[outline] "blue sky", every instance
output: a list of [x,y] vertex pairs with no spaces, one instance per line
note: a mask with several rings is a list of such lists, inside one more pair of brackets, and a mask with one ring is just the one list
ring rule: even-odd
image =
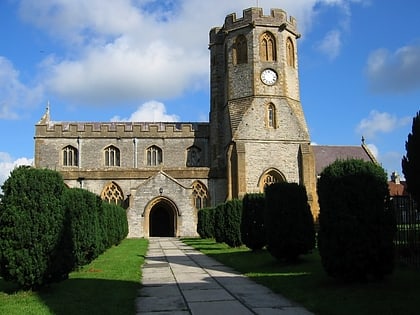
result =
[[301,37],[298,42],[301,101],[313,143],[327,145],[360,145],[362,135],[387,172],[397,171],[401,174],[401,159],[405,152],[405,142],[411,129],[412,119],[420,107],[420,26],[418,20],[419,2],[415,0],[230,0],[199,1],[195,0],[0,0],[0,185],[16,165],[32,163],[34,152],[34,126],[45,112],[46,104],[50,101],[52,121],[97,121],[126,120],[149,121],[207,121],[209,109],[209,65],[208,34],[211,27],[223,25],[225,15],[235,12],[240,18],[243,9],[259,5],[267,15],[270,8],[282,8],[297,19]]

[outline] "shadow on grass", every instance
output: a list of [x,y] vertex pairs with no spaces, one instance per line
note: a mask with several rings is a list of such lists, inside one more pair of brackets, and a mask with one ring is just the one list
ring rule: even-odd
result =
[[[71,314],[85,315],[108,314],[135,314],[135,299],[141,286],[139,282],[122,281],[118,280],[92,279],[69,279],[62,282],[53,284],[40,290],[35,292],[29,291],[17,291],[17,287],[13,284],[0,279],[0,294],[4,293],[7,297],[16,314],[20,314],[18,309],[25,298],[26,300],[25,304],[32,303],[34,309],[41,307],[36,304],[43,304],[50,310],[50,314],[58,314],[62,315]],[[12,299],[16,299],[16,303],[11,302]]]

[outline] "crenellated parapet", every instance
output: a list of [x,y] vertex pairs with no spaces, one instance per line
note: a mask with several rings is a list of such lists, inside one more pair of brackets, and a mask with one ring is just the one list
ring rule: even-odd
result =
[[243,16],[238,19],[235,12],[226,16],[224,24],[222,28],[213,28],[210,32],[210,43],[217,43],[221,36],[220,32],[225,33],[237,30],[246,27],[264,26],[269,27],[278,27],[283,30],[287,30],[297,36],[295,37],[300,37],[297,28],[297,22],[295,18],[291,16],[289,18],[285,11],[281,9],[270,9],[270,15],[264,15],[262,8],[253,7],[243,10]]
[[192,123],[152,122],[57,122],[47,121],[49,122],[39,123],[35,126],[35,138],[61,138],[59,137],[73,138],[153,138],[157,137],[162,138],[190,138],[195,137],[204,138],[208,137],[209,127],[209,123]]

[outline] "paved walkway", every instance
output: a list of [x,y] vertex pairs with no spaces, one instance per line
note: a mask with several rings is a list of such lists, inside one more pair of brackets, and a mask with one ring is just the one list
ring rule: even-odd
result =
[[313,313],[258,284],[187,245],[175,238],[150,238],[149,248],[142,271],[142,287],[136,300],[136,309],[138,314],[160,315],[164,314],[179,315],[183,314],[212,315],[243,315],[252,314],[309,315]]

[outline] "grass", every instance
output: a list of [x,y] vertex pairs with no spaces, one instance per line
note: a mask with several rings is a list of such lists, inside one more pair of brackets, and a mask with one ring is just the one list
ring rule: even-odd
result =
[[367,314],[396,315],[409,315],[420,314],[420,271],[406,267],[398,267],[393,274],[379,282],[357,283],[347,283],[339,282],[327,276],[323,270],[318,252],[303,256],[297,264],[289,265],[277,261],[265,250],[253,252],[244,247],[236,248],[230,248],[225,244],[220,244],[210,239],[183,239],[183,241],[206,254],[244,274],[258,282],[302,305],[316,314],[327,315],[363,315]]
[[62,282],[53,284],[39,291],[16,291],[16,287],[0,278],[0,314],[19,315],[58,314],[62,315],[73,314],[83,315],[116,314],[122,315],[135,313],[135,307],[134,302],[140,287],[141,269],[148,243],[146,239],[125,239],[120,245],[112,247],[90,264],[69,275],[69,279]]

